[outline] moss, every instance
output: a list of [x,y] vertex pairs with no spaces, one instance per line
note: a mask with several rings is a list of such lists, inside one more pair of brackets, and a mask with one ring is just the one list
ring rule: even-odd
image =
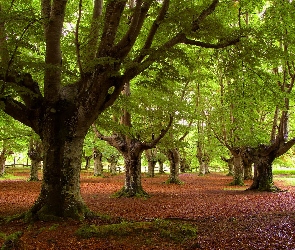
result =
[[54,215],[48,207],[49,206],[44,206],[37,212],[37,216],[39,220],[44,221],[61,221],[62,218],[58,216]]
[[114,237],[121,237],[133,235],[139,236],[143,236],[145,239],[150,237],[147,236],[151,233],[154,237],[157,234],[160,238],[164,238],[170,241],[173,241],[178,243],[182,243],[187,240],[191,240],[196,238],[197,234],[197,228],[189,223],[166,221],[168,220],[156,220],[152,222],[125,222],[114,224],[102,225],[98,226],[94,225],[84,225],[76,231],[76,235],[82,238],[90,238],[95,237],[99,238]]
[[20,214],[16,214],[11,216],[5,217],[3,218],[3,222],[8,223],[12,221],[24,219],[25,218],[25,214],[27,213],[24,213]]
[[14,233],[10,235],[9,234],[6,238],[5,236],[5,241],[2,246],[1,249],[2,250],[7,250],[14,249],[18,246],[19,240],[23,233],[20,231]]
[[187,240],[191,239],[195,239],[197,236],[197,228],[194,226],[188,223],[167,221],[168,220],[156,220],[154,223],[158,229],[161,236],[169,240],[173,240],[173,241],[181,243]]
[[184,183],[177,178],[170,178],[164,183],[169,184],[174,184],[181,185]]

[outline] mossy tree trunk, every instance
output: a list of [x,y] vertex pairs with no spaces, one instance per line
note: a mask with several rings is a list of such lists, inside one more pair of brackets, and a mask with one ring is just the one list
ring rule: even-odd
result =
[[233,159],[234,171],[233,180],[231,183],[231,185],[238,185],[243,186],[244,184],[244,176],[243,161],[241,151],[243,151],[239,148],[236,148],[231,151],[233,155]]
[[162,159],[158,159],[159,169],[159,173],[161,174],[165,173],[164,168],[164,161]]
[[87,170],[88,170],[90,166],[90,162],[93,156],[94,155],[86,155],[85,151],[83,151],[83,157],[85,161],[85,165],[84,169]]
[[141,197],[148,196],[148,194],[143,190],[141,182],[141,156],[143,152],[143,148],[142,148],[141,144],[135,141],[130,141],[130,143],[134,145],[128,150],[127,151],[122,153],[124,158],[125,174],[125,181],[124,186],[118,193],[117,191],[117,196],[122,197],[120,196],[129,197]]
[[178,149],[174,148],[173,149],[169,149],[167,152],[167,156],[170,164],[170,173],[169,178],[167,181],[167,183],[180,184],[181,182],[179,179],[179,170],[180,158],[179,154]]
[[39,168],[40,170],[42,159],[43,161],[43,148],[42,143],[40,139],[32,138],[31,138],[29,146],[28,155],[31,161],[31,164],[29,181],[39,181],[38,172]]
[[101,176],[103,173],[102,155],[102,153],[100,151],[97,147],[94,147],[93,150],[94,167],[94,176]]
[[249,163],[244,161],[244,180],[252,180],[253,178],[252,163],[253,162]]
[[109,164],[109,170],[111,174],[111,175],[115,175],[117,174],[117,170],[118,156],[116,155],[110,155],[107,159],[107,160]]
[[228,171],[227,177],[228,176],[233,176],[234,174],[234,168],[233,157],[227,158],[226,158],[222,156],[221,159],[225,162],[227,163]]
[[149,150],[145,150],[145,155],[148,162],[148,174],[147,172],[148,177],[154,177],[155,173],[155,166],[157,162],[157,154],[156,149],[147,149]]
[[67,217],[77,219],[84,218],[87,209],[82,199],[80,191],[80,174],[82,155],[83,142],[87,132],[86,127],[77,128],[76,110],[74,103],[63,102],[56,106],[59,110],[51,108],[45,116],[46,120],[44,121],[42,142],[44,151],[43,180],[40,194],[37,200],[29,212],[34,218],[42,220],[53,220],[58,217]]
[[182,157],[180,160],[180,171],[181,173],[185,173],[185,172],[190,170],[190,166],[187,160],[187,159]]
[[270,192],[279,191],[279,188],[274,185],[273,180],[272,167],[272,163],[276,157],[276,150],[270,150],[268,149],[272,147],[263,147],[261,146],[258,150],[257,148],[256,156],[254,161],[255,167],[255,171],[252,185],[250,186],[249,190],[269,191]]

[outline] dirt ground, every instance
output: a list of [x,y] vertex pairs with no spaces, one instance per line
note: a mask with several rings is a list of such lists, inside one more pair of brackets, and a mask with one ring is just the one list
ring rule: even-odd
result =
[[[142,178],[143,188],[152,196],[148,199],[136,198],[110,198],[112,194],[123,186],[124,180],[124,175],[110,176],[105,178],[93,177],[91,172],[81,174],[81,190],[84,201],[93,212],[106,216],[110,216],[114,222],[121,221],[152,221],[159,218],[172,221],[179,221],[191,224],[197,228],[197,236],[194,240],[177,242],[162,237],[157,232],[148,234],[140,233],[116,237],[112,236],[101,238],[92,237],[88,239],[79,238],[75,233],[82,225],[98,225],[102,223],[101,218],[94,218],[79,222],[69,220],[56,222],[37,222],[29,225],[20,220],[5,223],[4,218],[27,211],[32,205],[39,194],[41,182],[28,182],[24,179],[0,181],[0,224],[0,247],[4,242],[5,236],[21,231],[21,236],[17,244],[12,243],[11,249],[121,249],[226,249],[279,249],[295,249],[295,187],[286,186],[283,182],[274,182],[277,186],[288,191],[276,193],[245,191],[252,181],[246,181],[245,187],[228,186],[233,178],[220,174],[212,173],[206,176],[201,177],[196,174],[185,173],[180,175],[180,179],[185,183],[181,185],[168,185],[164,183],[169,175],[160,175],[153,178]],[[28,173],[16,173],[15,175],[27,177]]]

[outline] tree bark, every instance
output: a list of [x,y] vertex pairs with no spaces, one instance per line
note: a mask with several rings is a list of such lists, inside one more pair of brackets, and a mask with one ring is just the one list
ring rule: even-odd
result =
[[179,169],[180,159],[178,150],[175,148],[171,149],[169,149],[167,153],[167,156],[170,163],[170,173],[169,178],[167,181],[167,183],[179,184],[183,183],[179,180]]
[[44,155],[43,180],[40,195],[30,211],[33,218],[41,220],[54,220],[60,217],[79,219],[84,218],[88,211],[82,199],[80,191],[80,171],[81,167],[83,142],[88,129],[78,129],[77,124],[77,115],[74,107],[69,107],[71,103],[61,103],[56,110],[50,109],[46,116],[46,121],[44,122],[42,139]]
[[4,175],[5,173],[5,169],[6,155],[6,151],[7,150],[3,149],[0,154],[0,177]]
[[136,139],[128,141],[132,147],[129,147],[127,151],[122,152],[123,158],[124,156],[125,176],[125,182],[124,186],[121,190],[116,193],[116,196],[121,197],[146,197],[150,196],[143,190],[141,183],[141,156],[144,150],[141,144]]
[[94,147],[93,150],[94,167],[94,176],[101,176],[103,173],[102,155],[102,154],[99,150],[98,148]]
[[162,159],[158,159],[159,169],[159,174],[164,174],[165,173],[164,168],[164,161]]
[[280,190],[279,188],[275,186],[273,182],[272,165],[273,162],[276,157],[276,150],[269,150],[270,147],[264,147],[261,145],[257,150],[255,156],[254,163],[255,167],[255,171],[252,185],[250,186],[249,190],[255,190],[262,191],[275,192]]
[[117,170],[118,156],[114,155],[112,155],[108,158],[107,159],[107,160],[109,164],[109,168],[111,175],[115,175],[117,174]]
[[233,157],[228,158],[228,159],[222,156],[221,159],[227,163],[228,168],[228,172],[227,176],[233,176],[234,174],[234,168]]
[[39,140],[38,140],[31,138],[30,143],[28,154],[29,157],[31,161],[31,165],[29,181],[39,181],[38,172],[38,170],[41,166],[41,162],[43,159],[43,151],[42,142]]
[[252,166],[252,161],[251,163],[247,162],[244,161],[244,180],[251,180],[253,179]]
[[244,176],[243,161],[241,153],[241,149],[237,149],[233,154],[234,173],[233,180],[231,184],[232,185],[238,185],[243,186],[244,184]]
[[155,175],[155,166],[157,162],[156,154],[157,154],[156,150],[154,149],[147,149],[149,150],[145,150],[145,155],[148,162],[148,177],[154,177]]

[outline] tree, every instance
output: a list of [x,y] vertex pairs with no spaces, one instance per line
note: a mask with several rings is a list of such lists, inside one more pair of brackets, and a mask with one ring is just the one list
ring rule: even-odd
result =
[[[44,176],[40,194],[29,213],[36,219],[48,220],[59,217],[83,218],[88,211],[82,199],[80,192],[79,179],[83,141],[89,128],[101,113],[117,99],[123,88],[124,84],[145,70],[155,62],[176,55],[178,43],[207,48],[220,48],[235,44],[239,41],[234,29],[227,25],[227,19],[223,17],[222,10],[226,10],[228,6],[222,5],[218,6],[218,0],[197,5],[189,1],[189,4],[180,5],[178,1],[151,1],[139,0],[133,8],[129,9],[127,0],[77,2],[62,0],[43,0],[40,7],[38,1],[33,0],[24,2],[1,2],[0,39],[1,72],[0,101],[2,110],[15,119],[32,128],[41,138],[44,149]],[[217,7],[220,11],[216,12]]]
[[28,152],[28,155],[31,161],[31,168],[29,181],[39,181],[38,174],[38,170],[41,166],[41,162],[43,159],[43,150],[42,143],[40,139],[33,136],[32,136],[30,140]]

